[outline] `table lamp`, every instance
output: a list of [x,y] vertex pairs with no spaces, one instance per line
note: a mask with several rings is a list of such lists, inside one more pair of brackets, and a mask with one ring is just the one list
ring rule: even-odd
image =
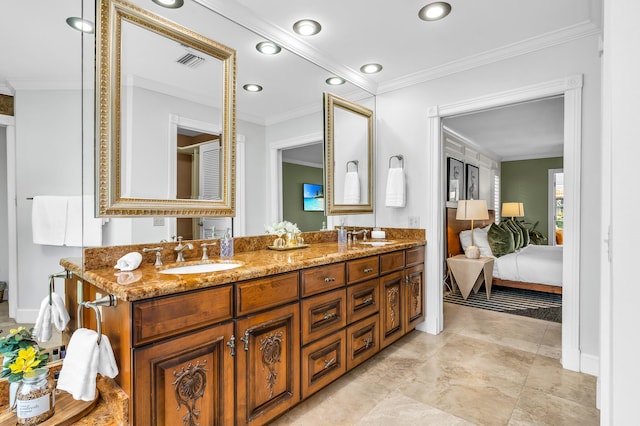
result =
[[462,200],[458,202],[456,217],[456,220],[471,220],[471,246],[465,248],[465,254],[467,258],[476,259],[480,257],[480,251],[478,247],[474,245],[474,220],[487,220],[489,218],[486,200]]
[[512,221],[516,217],[524,217],[524,207],[522,202],[507,202],[502,204],[501,215],[503,217],[511,217]]

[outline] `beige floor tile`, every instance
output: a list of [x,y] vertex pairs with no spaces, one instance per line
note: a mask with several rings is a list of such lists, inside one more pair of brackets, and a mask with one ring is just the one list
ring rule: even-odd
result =
[[544,391],[528,388],[523,391],[516,408],[509,423],[510,426],[528,425],[548,425],[552,426],[567,425],[575,426],[573,425],[587,426],[599,424],[599,411],[594,407],[586,407],[572,401],[555,396]]

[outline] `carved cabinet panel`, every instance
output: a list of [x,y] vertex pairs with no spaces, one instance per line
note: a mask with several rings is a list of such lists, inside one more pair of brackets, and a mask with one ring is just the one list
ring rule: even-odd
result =
[[415,328],[416,325],[424,321],[425,316],[424,301],[425,303],[424,293],[424,263],[405,270],[405,312],[404,323],[405,333]]
[[382,348],[387,346],[404,335],[403,318],[405,311],[405,307],[403,302],[404,292],[404,276],[403,271],[398,271],[384,276],[380,278],[381,301],[380,314],[380,343]]
[[300,401],[300,325],[299,304],[295,303],[237,320],[236,327],[236,373],[237,401],[236,424],[264,424]]
[[176,338],[134,350],[134,418],[132,424],[139,425],[155,425],[188,426],[197,424],[204,425],[232,425],[234,421],[233,359],[227,345],[233,333],[233,323],[230,322]]

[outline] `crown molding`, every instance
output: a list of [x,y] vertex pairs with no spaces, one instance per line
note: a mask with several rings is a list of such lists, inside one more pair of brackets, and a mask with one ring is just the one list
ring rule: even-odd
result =
[[504,60],[587,37],[601,34],[601,28],[595,25],[590,21],[584,21],[580,23],[504,46],[434,67],[381,83],[378,88],[376,95],[400,89],[453,74]]

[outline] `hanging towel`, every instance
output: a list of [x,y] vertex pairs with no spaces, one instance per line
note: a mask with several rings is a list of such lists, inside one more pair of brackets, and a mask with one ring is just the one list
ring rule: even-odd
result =
[[385,205],[388,207],[405,207],[405,183],[404,168],[390,168],[388,172],[386,192],[386,198]]
[[58,331],[62,332],[66,327],[70,319],[70,317],[64,305],[64,302],[61,296],[54,292],[49,296],[45,297],[41,303],[39,313],[34,327],[33,336],[40,342],[47,342],[51,339],[52,333],[52,325],[54,325]]
[[142,260],[142,255],[137,252],[131,252],[118,259],[116,265],[113,267],[122,271],[132,271],[138,268]]
[[344,204],[360,204],[360,181],[358,173],[359,172],[353,171],[351,172],[347,172],[345,176],[344,191]]
[[96,344],[98,336],[95,331],[84,328],[79,328],[73,334],[67,348],[67,353],[60,371],[57,388],[69,392],[75,400],[94,401],[96,390],[96,377],[98,373],[111,378],[116,378],[118,370],[108,336],[102,335],[100,345]]
[[68,197],[56,196],[34,196],[32,208],[32,236],[34,244],[61,246],[64,244],[66,229],[66,221]]
[[93,247],[102,245],[102,220],[94,217],[93,195],[86,195],[84,196],[70,196],[68,201],[66,223],[66,230],[64,242],[65,246],[80,247]]

